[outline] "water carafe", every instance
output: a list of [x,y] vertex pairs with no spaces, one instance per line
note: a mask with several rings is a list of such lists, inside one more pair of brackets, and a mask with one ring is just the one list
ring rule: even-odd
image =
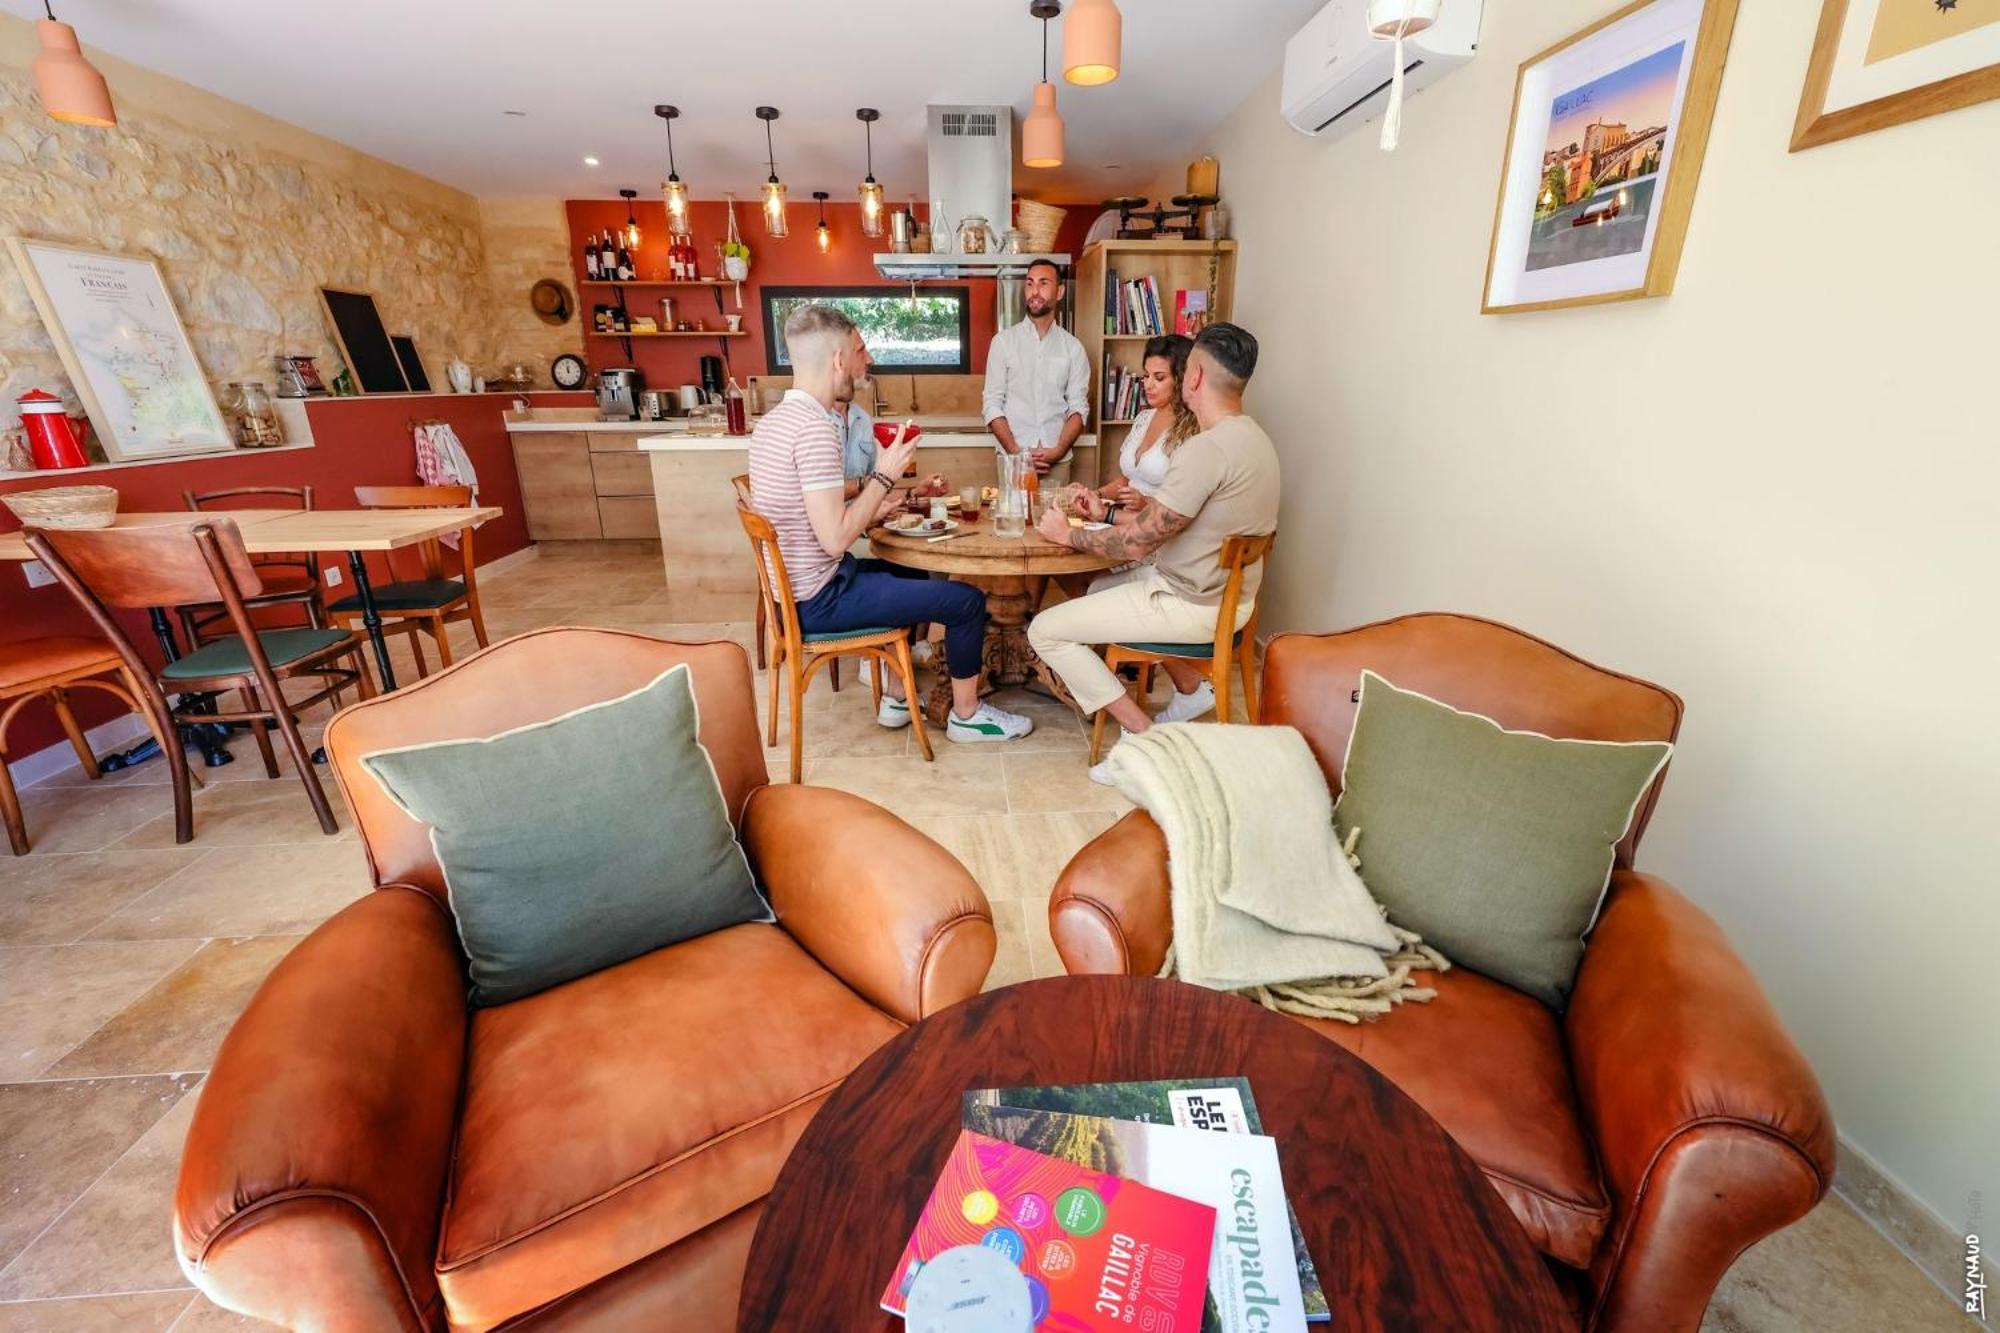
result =
[[997,455],[998,471],[998,494],[993,513],[995,535],[1002,537],[1021,537],[1025,534],[1029,512],[1028,478],[1035,474],[1032,458],[1025,452],[1011,454],[1000,451]]

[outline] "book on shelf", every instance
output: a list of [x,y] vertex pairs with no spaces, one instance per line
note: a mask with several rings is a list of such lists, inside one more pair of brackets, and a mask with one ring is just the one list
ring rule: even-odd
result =
[[[1222,1135],[1263,1136],[1263,1126],[1247,1079],[1238,1077],[1036,1086],[969,1090],[963,1097],[963,1121],[969,1127],[992,1123],[991,1117],[1001,1112],[1054,1112],[1170,1126]],[[1329,1322],[1331,1309],[1296,1219],[1287,1202],[1284,1213],[1295,1263],[1298,1296],[1306,1323]],[[1142,1174],[1140,1178],[1162,1188],[1174,1188]],[[1002,1121],[996,1128],[1006,1128],[1018,1122]],[[1031,1142],[1026,1145],[1047,1151],[1042,1145]]]
[[1191,338],[1197,335],[1208,322],[1208,293],[1204,290],[1181,289],[1176,292],[1175,315],[1175,332]]
[[1121,331],[1121,322],[1119,312],[1119,295],[1121,291],[1117,270],[1113,268],[1107,268],[1104,306],[1105,320],[1104,332],[1108,335],[1115,335]]
[[1036,1326],[1092,1333],[1149,1329],[1164,1333],[1193,1333],[1202,1327],[1204,1279],[1218,1219],[1213,1206],[1150,1188],[1145,1184],[962,1130],[879,1301],[883,1309],[900,1316],[924,1265],[957,1246],[978,1245],[1012,1261],[1026,1281]]

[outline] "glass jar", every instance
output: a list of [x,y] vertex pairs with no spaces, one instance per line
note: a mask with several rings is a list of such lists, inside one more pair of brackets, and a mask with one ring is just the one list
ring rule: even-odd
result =
[[1015,227],[1006,230],[1003,236],[999,252],[1006,254],[1019,254],[1026,253],[1026,234],[1021,228]]
[[961,221],[958,232],[958,249],[960,253],[970,255],[982,255],[988,253],[992,243],[991,229],[987,219],[981,215],[971,215]]
[[271,395],[266,385],[260,382],[246,382],[241,385],[241,414],[238,419],[237,431],[240,444],[246,447],[272,447],[284,443],[283,434]]
[[947,254],[952,252],[953,233],[945,212],[942,198],[932,198],[930,206],[930,219],[931,253]]

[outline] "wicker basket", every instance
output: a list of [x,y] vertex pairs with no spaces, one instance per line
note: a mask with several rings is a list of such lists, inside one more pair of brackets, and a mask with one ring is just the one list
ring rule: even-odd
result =
[[1018,225],[1024,236],[1024,246],[1028,253],[1053,253],[1058,232],[1066,215],[1066,209],[1021,198],[1017,208]]
[[112,526],[117,513],[119,493],[109,486],[76,485],[21,492],[0,497],[26,527],[73,529],[92,529]]

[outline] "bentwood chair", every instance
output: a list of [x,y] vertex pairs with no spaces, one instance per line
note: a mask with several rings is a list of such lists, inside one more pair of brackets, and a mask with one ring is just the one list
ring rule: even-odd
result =
[[[326,622],[322,613],[319,556],[313,552],[258,554],[251,557],[265,591],[246,605],[257,612],[271,607],[294,606],[302,608],[309,626],[324,627]],[[247,486],[205,492],[183,491],[183,500],[189,511],[225,512],[230,509],[295,509],[309,511],[315,508],[313,487]],[[219,603],[179,608],[184,635],[192,645],[233,632],[227,615]]]
[[[1217,722],[1231,721],[1230,670],[1232,659],[1239,665],[1248,722],[1257,723],[1260,715],[1254,664],[1258,612],[1255,608],[1240,630],[1234,630],[1246,570],[1266,558],[1275,540],[1275,533],[1257,536],[1237,535],[1226,539],[1217,564],[1229,570],[1212,643],[1114,643],[1106,646],[1105,662],[1115,672],[1128,665],[1139,667],[1141,694],[1151,685],[1153,668],[1165,659],[1204,660],[1215,691]],[[1100,709],[1093,719],[1090,760],[1094,765],[1099,759],[1107,711]]]
[[[759,578],[755,618],[755,658],[758,671],[767,669],[767,635],[772,619],[771,602],[768,586]],[[750,478],[747,473],[732,477],[732,483],[740,506],[748,510],[752,504]]]
[[[28,529],[26,543],[94,620],[132,678],[144,684],[139,696],[158,735],[169,735],[177,723],[242,722],[253,730],[269,777],[280,775],[268,729],[277,727],[324,833],[336,834],[338,825],[297,725],[297,713],[354,686],[363,700],[374,694],[363,660],[364,636],[313,626],[259,630],[252,624],[250,603],[262,593],[262,582],[233,520],[219,515],[148,527],[85,530]],[[203,644],[154,673],[147,666],[113,611],[197,603],[222,605],[235,633]],[[182,746],[167,744],[179,844],[193,837],[192,802],[188,769]],[[165,691],[200,695],[239,691],[244,705],[236,711],[175,712]],[[317,677],[328,683],[300,698],[287,698],[282,683],[299,677]],[[351,667],[333,665],[342,656],[351,658]]]
[[[422,563],[421,577],[376,585],[372,594],[386,631],[408,634],[419,679],[428,674],[420,634],[427,629],[435,643],[443,666],[454,663],[447,628],[452,623],[470,623],[480,648],[489,644],[478,599],[474,552],[474,529],[468,525],[458,531],[459,577],[448,577],[441,539],[425,540],[415,548]],[[472,488],[465,486],[401,486],[356,486],[356,500],[364,509],[466,508],[472,504]],[[333,601],[327,611],[335,626],[358,630],[364,616],[358,594]]]
[[29,851],[24,816],[6,764],[6,731],[20,711],[39,698],[48,700],[86,775],[93,781],[101,776],[100,767],[69,705],[68,690],[89,687],[107,692],[141,715],[163,747],[168,743],[150,711],[139,702],[143,689],[110,642],[83,636],[49,636],[0,645],[0,819],[4,819],[12,854],[19,856]]
[[778,693],[781,673],[788,684],[791,714],[790,781],[801,782],[804,695],[815,671],[845,656],[875,663],[875,669],[869,673],[873,703],[879,712],[884,671],[894,669],[903,681],[918,745],[926,763],[933,760],[909,645],[910,627],[872,627],[843,631],[810,634],[801,632],[788,574],[772,524],[747,506],[739,505],[737,513],[751,544],[760,581],[770,594],[776,627],[772,643],[766,744],[774,747],[777,741]]

